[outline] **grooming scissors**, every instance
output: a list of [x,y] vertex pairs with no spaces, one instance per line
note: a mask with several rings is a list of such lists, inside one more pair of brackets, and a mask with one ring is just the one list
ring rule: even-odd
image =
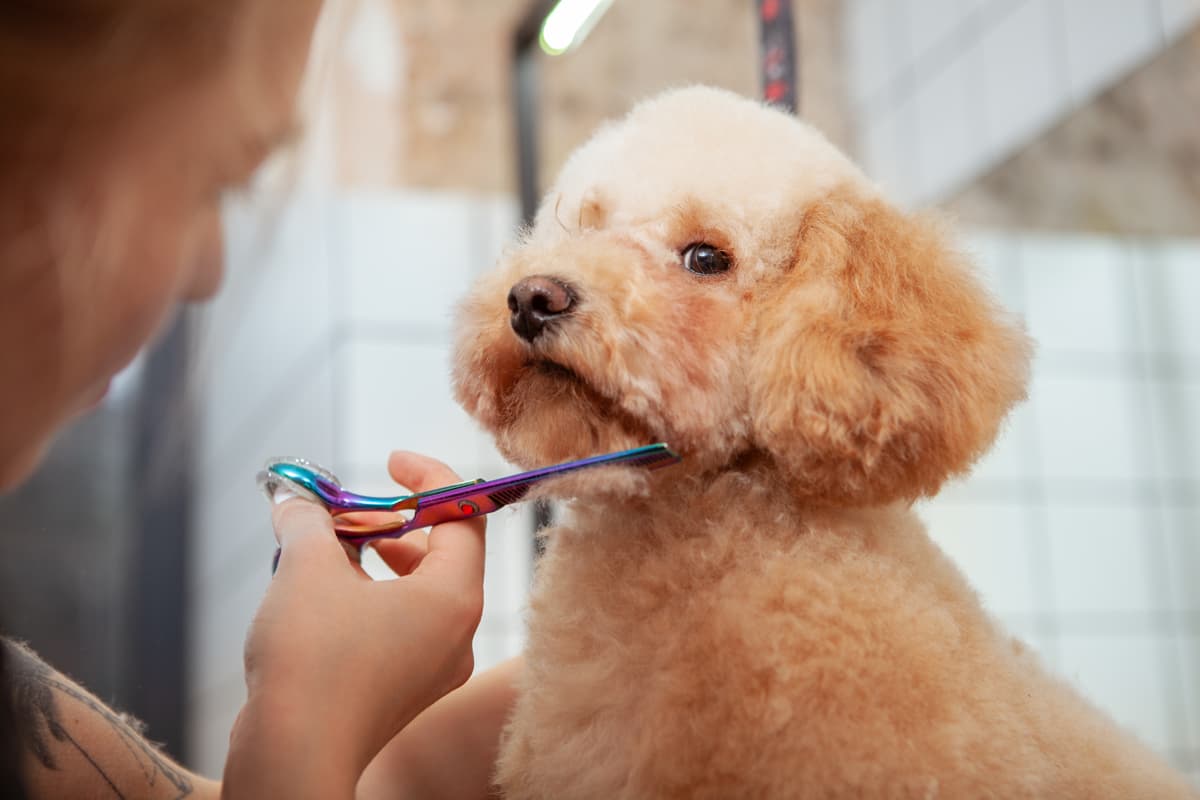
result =
[[[676,464],[682,459],[665,444],[660,443],[576,460],[487,481],[478,479],[409,495],[390,497],[361,495],[347,490],[333,473],[307,460],[296,458],[271,459],[257,476],[258,486],[272,499],[277,489],[285,488],[319,503],[333,516],[335,533],[343,542],[359,546],[375,539],[399,537],[413,530],[487,514],[523,499],[532,486],[544,480],[599,466],[625,466],[655,469]],[[365,512],[393,513],[394,519],[363,521],[344,517]],[[278,564],[279,553],[277,549],[272,570]],[[411,512],[410,518],[400,512]]]

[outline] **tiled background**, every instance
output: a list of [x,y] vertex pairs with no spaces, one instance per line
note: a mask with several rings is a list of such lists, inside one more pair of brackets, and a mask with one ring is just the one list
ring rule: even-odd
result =
[[1200,779],[1200,593],[1196,589],[1200,566],[1200,324],[1184,299],[1200,297],[1200,243],[1190,241],[1132,240],[978,232],[969,238],[987,279],[1007,307],[1023,315],[1038,347],[1029,401],[1017,410],[999,444],[968,480],[952,486],[920,508],[934,536],[972,579],[989,608],[1042,653],[1047,662],[1159,751]]
[[916,205],[938,200],[1021,147],[1062,115],[1084,103],[1131,68],[1156,53],[1200,19],[1200,0],[847,0],[845,33],[851,108],[862,156],[868,170],[895,196]]
[[[388,451],[402,447],[438,456],[466,477],[497,477],[510,469],[451,398],[448,365],[452,306],[478,271],[490,266],[516,226],[515,205],[507,198],[424,193],[338,195],[302,194],[281,205],[232,204],[226,211],[229,280],[219,299],[195,321],[202,332],[195,378],[203,415],[197,436],[200,479],[192,570],[191,763],[205,773],[219,776],[232,723],[244,697],[241,657],[245,631],[266,586],[273,544],[266,503],[254,486],[253,474],[272,455],[301,455],[333,468],[344,482],[360,491],[398,493],[385,472]],[[476,638],[477,663],[481,669],[520,651],[519,609],[529,579],[531,521],[519,507],[490,517],[484,617]]]
[[[1121,721],[1187,770],[1200,767],[1200,589],[1200,325],[1187,300],[1200,296],[1200,244],[1184,241],[1128,240],[978,232],[968,238],[985,277],[1007,306],[1024,316],[1039,348],[1030,402],[1018,409],[1000,443],[971,478],[921,507],[935,537],[971,577],[991,610]],[[263,243],[248,236],[251,228],[265,229],[260,212],[240,206],[229,213],[231,285],[201,322],[207,332],[198,379],[207,400],[201,444],[202,481],[192,589],[194,593],[193,760],[202,769],[219,773],[230,725],[242,700],[241,647],[245,629],[265,586],[272,544],[265,505],[250,477],[271,454],[303,454],[335,468],[347,483],[371,492],[389,490],[383,464],[389,448],[404,447],[439,454],[466,476],[495,476],[508,468],[448,394],[449,309],[475,273],[488,266],[509,237],[515,212],[508,200],[440,194],[379,195],[299,200],[276,216],[276,237]],[[481,668],[520,650],[519,612],[529,573],[529,520],[517,511],[491,519],[485,617],[476,645]]]
[[[966,237],[991,285],[1008,306],[1024,316],[1039,346],[1030,402],[1018,409],[1000,442],[974,476],[920,507],[935,537],[961,565],[997,616],[1040,651],[1048,662],[1200,783],[1200,401],[1200,324],[1190,310],[1200,293],[1200,241],[1042,235],[998,230],[969,232]],[[466,476],[494,476],[508,469],[448,396],[449,309],[475,273],[488,267],[509,237],[516,212],[507,196],[382,192],[298,195],[273,211],[241,204],[228,210],[231,279],[217,304],[199,321],[205,332],[195,377],[205,414],[200,433],[201,484],[193,570],[192,764],[218,775],[232,721],[242,700],[241,647],[245,629],[266,584],[272,543],[265,506],[250,477],[269,454],[301,454],[333,467],[351,485],[384,490],[386,451],[399,446],[436,453]],[[865,167],[894,196],[911,206],[930,205],[1008,155],[1200,18],[1200,0],[846,0],[848,71],[856,129]],[[519,608],[529,576],[529,519],[511,514],[491,519],[485,618],[476,649],[481,667],[519,650]]]
[[[968,238],[992,287],[1008,307],[1024,316],[1038,348],[1029,402],[1016,412],[999,444],[971,477],[920,508],[935,537],[961,565],[994,613],[1041,652],[1048,663],[1200,783],[1200,465],[1200,325],[1191,307],[1200,295],[1200,241],[1056,235],[977,230]],[[845,32],[852,112],[862,164],[889,194],[912,207],[932,206],[1009,156],[1200,21],[1200,0],[848,0]]]

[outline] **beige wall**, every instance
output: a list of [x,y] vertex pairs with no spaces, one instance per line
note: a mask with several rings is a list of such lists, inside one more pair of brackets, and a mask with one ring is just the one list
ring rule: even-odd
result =
[[[384,24],[395,39],[400,80],[387,92],[366,85],[345,53],[335,59],[333,82],[340,180],[350,186],[391,186],[507,192],[515,189],[510,79],[511,32],[529,0],[444,0],[435,4],[413,0],[357,0],[351,14],[368,14],[375,32]],[[542,80],[542,175],[548,181],[562,161],[603,119],[621,114],[637,100],[671,86],[701,81],[757,96],[758,33],[753,0],[616,0],[582,47],[557,59],[539,55]],[[836,141],[845,144],[849,137],[841,97],[839,0],[796,0],[801,64],[803,112]],[[353,49],[355,20],[347,19]],[[379,14],[379,3],[387,4],[387,14]]]
[[1075,111],[1034,142],[953,197],[946,205],[962,220],[992,226],[1041,230],[1072,230],[1126,234],[1200,236],[1200,27],[1193,30],[1080,110]]
[[[348,44],[332,59],[330,89],[338,181],[349,187],[425,188],[506,193],[516,189],[510,84],[511,32],[530,0],[348,0]],[[941,201],[964,223],[1031,229],[1200,235],[1200,136],[1194,110],[1200,106],[1200,31],[1193,30],[1102,95],[1066,117],[1010,158]],[[702,81],[757,96],[758,33],[752,0],[616,0],[581,49],[558,58],[538,56],[541,73],[541,175],[544,182],[602,120],[621,114],[639,99],[671,86]],[[794,0],[798,25],[802,114],[853,154],[857,151],[846,85],[847,64],[842,45],[844,0]],[[383,89],[363,80],[355,54],[361,48],[364,24],[377,40],[391,40],[397,80]]]

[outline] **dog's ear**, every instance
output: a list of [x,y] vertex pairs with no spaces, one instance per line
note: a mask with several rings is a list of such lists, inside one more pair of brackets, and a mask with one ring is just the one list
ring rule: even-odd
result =
[[794,259],[783,276],[760,296],[752,355],[749,359],[749,389],[754,442],[773,457],[802,496],[819,503],[871,505],[934,494],[947,478],[962,473],[990,446],[1005,415],[1024,396],[1031,348],[1026,335],[991,300],[963,258],[953,251],[932,221],[902,214],[878,199],[843,190],[818,202],[804,214],[796,238]]

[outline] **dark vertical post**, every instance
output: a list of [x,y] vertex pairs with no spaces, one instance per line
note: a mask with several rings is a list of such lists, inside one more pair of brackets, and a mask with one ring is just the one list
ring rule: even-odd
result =
[[150,738],[164,743],[168,752],[180,758],[184,752],[186,702],[187,586],[186,554],[188,549],[192,477],[191,452],[191,411],[187,395],[190,334],[186,316],[181,316],[145,360],[139,390],[132,459],[131,508],[134,525],[130,574],[128,646],[124,692],[132,713],[147,724]]
[[556,0],[534,0],[514,30],[511,71],[512,101],[518,175],[518,185],[523,225],[532,221],[539,200],[538,169],[537,104],[538,82],[537,44],[543,20],[556,4]]
[[522,225],[531,224],[538,203],[538,180],[537,99],[537,70],[536,55],[528,48],[514,52],[513,77],[513,99],[514,105],[518,188]]
[[799,77],[795,40],[795,30],[791,0],[757,0],[760,27],[762,92],[764,99],[793,113],[797,112]]

